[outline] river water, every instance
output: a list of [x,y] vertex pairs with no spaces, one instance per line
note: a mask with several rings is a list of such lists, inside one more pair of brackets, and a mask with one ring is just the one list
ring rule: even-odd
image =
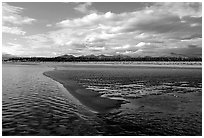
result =
[[89,111],[74,98],[59,84],[51,79],[44,76],[41,74],[45,71],[50,70],[50,68],[44,66],[32,65],[3,65],[2,69],[3,71],[3,82],[2,105],[2,117],[3,135],[91,135],[96,134],[96,130],[92,127],[95,122],[93,122],[94,114]]
[[[183,114],[174,114],[175,110],[167,114],[159,110],[144,110],[143,106],[139,107],[134,103],[137,99],[149,94],[163,95],[163,93],[174,94],[172,91],[178,93],[197,93],[201,95],[202,73],[201,69],[183,69],[163,69],[159,71],[156,69],[117,69],[112,69],[86,70],[73,68],[67,72],[71,79],[72,78],[80,77],[77,80],[88,89],[100,92],[104,97],[125,99],[131,103],[122,105],[122,107],[109,113],[95,113],[91,111],[71,95],[69,93],[61,84],[43,75],[43,72],[54,69],[43,65],[16,65],[2,64],[2,84],[2,127],[3,135],[60,135],[201,135],[202,123],[202,114],[196,110],[191,110],[186,114],[184,111]],[[181,104],[185,104],[189,100],[183,100]],[[177,102],[169,102],[173,105]]]

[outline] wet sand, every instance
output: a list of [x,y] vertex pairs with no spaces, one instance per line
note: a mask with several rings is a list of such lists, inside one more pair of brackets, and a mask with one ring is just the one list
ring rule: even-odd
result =
[[66,73],[58,73],[59,71],[54,70],[56,71],[52,71],[44,72],[43,74],[48,77],[52,78],[52,79],[57,81],[63,85],[69,92],[83,104],[88,107],[92,111],[101,113],[110,111],[112,109],[120,107],[122,103],[124,103],[126,102],[122,100],[108,99],[110,98],[101,97],[101,94],[98,93],[84,88],[75,82],[75,81],[67,79],[66,77]]
[[[124,103],[125,105],[127,102],[129,107],[129,103],[125,100],[117,100],[104,97],[100,96],[103,95],[95,91],[88,89],[87,89],[81,85],[76,80],[80,79],[84,77],[85,78],[91,75],[90,72],[95,72],[91,70],[98,70],[100,73],[100,70],[105,70],[109,71],[111,70],[112,74],[110,74],[112,77],[115,76],[113,73],[115,68],[117,70],[120,66],[124,69],[129,68],[131,68],[131,66],[119,64],[119,65],[115,67],[113,66],[107,66],[107,64],[97,63],[99,64],[89,63],[69,63],[61,64],[49,64],[54,67],[53,71],[44,72],[43,74],[48,77],[52,78],[54,80],[59,82],[76,98],[83,104],[91,109],[91,110],[102,113],[103,112],[107,112],[111,110],[111,109],[118,108]],[[193,106],[195,106],[195,104],[199,104],[203,102],[202,101],[201,97],[203,96],[200,96],[194,93],[186,93],[188,94],[180,93],[175,93],[175,91],[172,95],[172,93],[168,94],[163,94],[144,96],[134,99],[131,103],[135,103],[135,106],[139,106],[143,107],[156,108],[160,110],[166,109],[164,110],[168,112],[174,111],[178,109],[177,105],[181,105],[187,109],[186,107]],[[188,99],[188,101],[194,101],[189,104],[181,104],[183,101],[183,99]],[[184,66],[182,66],[182,68],[196,68],[197,66],[188,65],[188,67]],[[165,66],[160,65],[160,68],[171,68],[174,66],[168,66],[163,65]],[[98,77],[102,79],[103,79],[104,75],[106,76],[106,75],[102,73],[102,75],[98,76],[97,75],[93,78]],[[87,73],[80,74],[80,70],[83,72],[89,70]],[[196,106],[197,107],[193,108],[198,110],[201,108],[200,106]],[[173,67],[177,67],[180,68],[181,66],[175,66]],[[153,66],[149,65],[149,67],[156,67],[154,66]],[[70,77],[70,74],[73,74],[72,77]],[[201,69],[202,66],[197,67]],[[132,66],[133,69],[136,66]],[[145,65],[146,64],[142,64],[142,66]],[[117,77],[117,73],[116,72],[116,77]]]

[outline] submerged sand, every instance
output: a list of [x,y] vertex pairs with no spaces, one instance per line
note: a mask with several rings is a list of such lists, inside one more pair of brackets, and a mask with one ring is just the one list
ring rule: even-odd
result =
[[[87,64],[77,63],[79,64],[73,63],[66,63],[64,64],[58,64],[52,67],[56,68],[52,71],[44,72],[44,75],[49,77],[59,82],[77,99],[83,104],[93,110],[97,112],[106,112],[111,110],[112,109],[120,107],[122,103],[127,103],[127,101],[121,100],[112,99],[105,97],[101,97],[101,94],[93,90],[87,89],[83,86],[79,84],[76,80],[84,78],[89,78],[92,73],[96,73],[94,77],[92,78],[96,77],[100,79],[101,76],[102,80],[104,76],[109,77],[117,77],[118,74],[121,77],[127,77],[126,75],[121,75],[125,72],[123,71],[128,72],[127,69],[131,67],[131,66],[124,67],[121,66],[123,70],[121,73],[116,70],[119,70],[120,66],[108,66],[103,64],[99,64],[99,65],[91,63],[91,64],[85,63]],[[174,108],[176,103],[180,102],[181,99],[178,98],[173,96],[173,101],[172,99],[172,95],[170,94],[163,95],[162,96],[158,95],[154,96],[152,95],[144,97],[140,99],[136,99],[133,101],[136,101],[136,105],[147,106],[154,108],[156,106],[155,105],[161,109],[172,109]],[[195,94],[196,93],[189,93],[188,96],[190,99],[199,97],[200,99],[200,96],[191,96]],[[187,95],[188,94],[179,94],[179,97],[182,97]],[[106,71],[112,74],[109,76],[105,73]],[[170,77],[174,78],[178,75],[175,74],[171,74],[174,75]],[[132,67],[132,71],[134,72],[134,68],[139,68],[137,67]],[[192,66],[188,66],[189,69],[193,69]],[[101,73],[97,73],[93,70],[97,70]],[[162,66],[160,67],[164,68],[167,66]],[[167,100],[170,98],[172,100]],[[130,76],[127,78],[126,78],[127,80]],[[125,78],[123,78],[124,80],[125,82]],[[200,104],[200,100],[198,100],[199,102]],[[190,75],[185,74],[188,76]],[[178,66],[173,66],[176,67]],[[71,75],[72,77],[69,76]],[[182,105],[185,106],[187,105]]]
[[69,92],[83,104],[92,110],[92,111],[101,113],[110,111],[112,109],[120,107],[121,104],[126,102],[122,100],[110,99],[105,97],[101,97],[101,94],[98,93],[90,90],[85,89],[84,87],[80,85],[76,82],[72,80],[67,79],[66,74],[62,73],[58,73],[60,72],[56,70],[55,71],[51,71],[45,72],[43,74],[48,77],[52,78],[52,79],[57,81],[63,85]]
[[[182,68],[176,66],[168,67],[164,66],[156,67],[123,66],[113,66],[89,64],[71,64],[65,63],[65,64],[49,66],[55,68],[55,70],[43,73],[48,76],[64,85],[65,88],[77,99],[91,110],[98,112],[97,116],[104,121],[106,125],[101,128],[108,128],[104,135],[117,135],[121,134],[130,135],[198,135],[202,135],[202,91],[201,87],[202,79],[202,68],[193,68],[190,66]],[[144,89],[140,86],[140,90],[150,90],[148,94],[143,96],[135,97],[137,90],[134,93],[132,97],[130,93],[132,88],[130,84],[144,84]],[[96,90],[98,89],[86,89],[90,86],[100,86],[106,82],[106,86],[101,86],[104,88],[108,86],[109,90],[116,90],[109,93],[115,98],[121,98],[128,101],[118,100],[113,99],[110,94],[106,99],[104,93]],[[129,84],[128,86],[129,92],[125,91],[125,85],[120,85],[119,89],[111,89],[110,85],[116,86],[119,83]],[[162,93],[158,92],[162,89]],[[118,110],[112,110],[116,108]]]

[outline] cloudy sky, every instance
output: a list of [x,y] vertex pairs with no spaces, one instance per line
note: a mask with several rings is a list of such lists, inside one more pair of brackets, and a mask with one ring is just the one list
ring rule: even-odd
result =
[[76,56],[93,54],[97,55],[101,54],[112,55],[123,54],[133,56],[172,56],[176,55],[197,56],[202,56],[202,3],[155,3],[115,3],[117,2],[107,3],[53,3],[26,3],[18,2],[16,3],[2,3],[2,36],[3,40],[2,49],[3,53],[5,53],[20,56],[56,56],[66,54],[72,54]]

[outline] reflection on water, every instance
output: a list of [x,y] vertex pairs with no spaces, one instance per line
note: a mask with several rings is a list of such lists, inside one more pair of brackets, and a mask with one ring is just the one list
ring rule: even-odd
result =
[[[131,103],[123,105],[120,109],[114,110],[110,113],[98,114],[93,113],[81,104],[61,86],[62,85],[42,75],[44,71],[51,70],[47,67],[38,65],[2,65],[3,70],[2,113],[2,121],[3,135],[201,135],[202,123],[202,114],[196,110],[191,110],[186,114],[182,114],[166,113],[162,111],[150,109],[146,110],[147,107],[139,106],[136,100],[141,99],[148,95],[176,94],[191,93],[201,93],[201,70],[173,70],[162,69],[159,71],[156,69],[109,69],[101,69],[91,70],[75,68],[71,69],[65,72],[71,79],[76,80],[86,88],[99,92],[103,96],[111,98],[123,98]],[[172,103],[171,109],[174,111],[174,105],[177,101],[173,98],[167,103]],[[180,101],[183,105],[189,101],[182,97]],[[147,102],[154,104],[155,100],[151,99],[152,101]]]

